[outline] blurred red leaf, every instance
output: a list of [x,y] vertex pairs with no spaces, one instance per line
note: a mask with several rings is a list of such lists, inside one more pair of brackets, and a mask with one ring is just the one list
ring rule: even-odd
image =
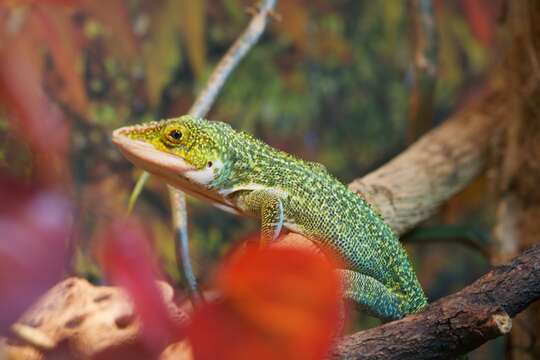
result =
[[42,77],[39,67],[40,61],[32,43],[21,37],[10,42],[9,47],[6,46],[0,54],[0,100],[19,120],[15,128],[19,131],[21,137],[33,146],[43,151],[64,153],[67,146],[67,128],[64,123],[60,111],[52,104],[48,100],[42,89]]
[[223,295],[223,302],[204,306],[195,312],[188,334],[196,359],[213,359],[217,356],[221,359],[320,359],[324,358],[338,333],[341,299],[339,283],[334,271],[335,266],[318,255],[298,249],[280,248],[259,249],[254,247],[249,247],[246,251],[226,262],[217,275],[217,288]]
[[67,152],[69,141],[69,128],[60,111],[54,104],[50,102],[42,87],[41,59],[39,53],[35,51],[34,45],[30,39],[22,34],[16,34],[0,51],[0,105],[4,106],[8,112],[8,119],[12,128],[22,140],[28,144],[36,157],[34,161],[35,172],[43,179],[58,179],[64,177],[66,172],[64,160]]
[[63,195],[53,190],[27,185],[23,185],[18,181],[0,174],[0,250],[0,319],[0,332],[5,332],[8,328],[37,297],[62,278],[64,271],[64,266],[68,263],[69,251],[69,242],[73,224],[71,203]]
[[158,288],[156,281],[159,277],[157,268],[152,259],[152,253],[149,243],[149,237],[143,227],[136,220],[125,220],[112,224],[101,237],[99,257],[107,277],[111,282],[124,288],[130,296],[133,302],[135,310],[142,323],[142,339],[148,347],[156,356],[170,343],[181,338],[181,330],[178,325],[173,319]]
[[495,10],[497,6],[496,2],[489,0],[461,0],[461,3],[473,33],[475,37],[487,47],[491,46],[495,37],[496,24],[495,19]]
[[56,5],[63,5],[65,6],[70,5],[74,5],[80,2],[80,0],[40,0],[34,2],[38,2],[42,4],[44,3]]
[[13,6],[17,6],[31,4],[47,4],[65,6],[74,5],[80,2],[82,0],[1,0],[0,2],[0,6],[2,5]]
[[73,25],[71,16],[73,12],[62,8],[37,4],[32,9],[28,22],[33,36],[36,42],[36,46],[45,45],[49,52],[53,61],[54,67],[60,78],[62,83],[60,85],[56,95],[72,108],[82,113],[86,112],[88,105],[88,101],[84,87],[82,75],[77,67],[81,54],[80,44],[76,42],[76,29]]
[[189,340],[192,346],[193,353],[196,360],[212,360],[218,358],[224,360],[246,360],[256,359],[260,360],[277,359],[290,359],[284,355],[284,343],[273,337],[265,336],[264,332],[258,329],[241,317],[225,303],[211,303],[205,305],[194,313],[188,333]]

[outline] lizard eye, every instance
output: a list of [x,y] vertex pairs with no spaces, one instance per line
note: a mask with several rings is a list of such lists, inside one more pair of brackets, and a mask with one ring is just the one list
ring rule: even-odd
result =
[[181,140],[182,136],[182,132],[176,129],[172,129],[168,134],[168,136],[174,143],[174,141],[178,141]]

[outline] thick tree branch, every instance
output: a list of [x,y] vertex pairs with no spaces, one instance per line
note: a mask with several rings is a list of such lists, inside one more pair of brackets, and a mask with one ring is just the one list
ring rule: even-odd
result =
[[451,117],[442,124],[425,135],[403,152],[384,166],[349,184],[349,188],[365,197],[370,203],[376,207],[387,222],[398,234],[402,234],[435,213],[439,206],[466,186],[484,170],[489,148],[505,123],[506,119],[505,105],[499,95],[493,94],[486,97],[476,105]]
[[346,337],[338,345],[333,354],[333,358],[376,359],[435,359],[451,358],[469,351],[489,340],[509,332],[511,328],[511,318],[523,310],[534,301],[540,298],[540,245],[537,245],[516,258],[509,264],[497,267],[466,288],[455,294],[445,297],[434,303],[421,313]]

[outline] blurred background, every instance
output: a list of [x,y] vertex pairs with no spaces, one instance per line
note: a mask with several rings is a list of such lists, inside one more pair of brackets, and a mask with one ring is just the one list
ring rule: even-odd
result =
[[[7,184],[0,207],[12,212],[32,188],[54,188],[69,205],[48,199],[46,205],[59,211],[58,228],[64,228],[69,255],[56,259],[72,273],[101,284],[103,278],[94,256],[95,238],[106,225],[126,214],[128,196],[141,172],[121,157],[109,139],[112,130],[124,125],[177,116],[186,113],[217,62],[250,21],[253,0],[106,0],[9,0],[0,2],[0,168]],[[487,69],[498,60],[494,39],[497,8],[492,0],[433,1],[421,19],[411,1],[323,0],[281,0],[267,32],[227,82],[207,118],[225,121],[303,159],[321,162],[345,184],[390,160],[425,132],[483,93]],[[490,265],[482,249],[490,235],[494,211],[485,205],[489,190],[483,177],[445,205],[440,214],[403,238],[430,301],[460,289],[486,272]],[[256,233],[258,223],[229,215],[196,200],[189,199],[189,230],[195,272],[203,283],[213,266],[232,246]],[[175,264],[167,191],[163,184],[151,178],[133,210],[153,233],[159,259],[169,279],[181,287],[185,286]],[[419,27],[423,21],[433,24],[428,37],[427,60],[435,70],[424,79],[418,75]],[[472,359],[503,359],[504,341],[503,337],[476,350]],[[359,317],[352,328],[363,328],[377,324],[373,319]],[[62,212],[68,205],[70,217]]]

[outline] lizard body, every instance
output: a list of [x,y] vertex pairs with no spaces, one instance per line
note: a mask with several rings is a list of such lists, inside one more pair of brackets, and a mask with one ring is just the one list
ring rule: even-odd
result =
[[179,118],[117,129],[113,134],[113,140],[128,159],[138,166],[160,177],[169,184],[231,212],[261,219],[261,241],[266,242],[276,238],[284,227],[332,249],[344,259],[346,269],[337,270],[345,284],[345,296],[353,300],[370,313],[384,320],[397,319],[426,307],[427,301],[406,254],[393,231],[363,198],[352,192],[334,177],[320,164],[304,161],[282,151],[273,148],[248,134],[234,130],[227,124],[184,116]]

